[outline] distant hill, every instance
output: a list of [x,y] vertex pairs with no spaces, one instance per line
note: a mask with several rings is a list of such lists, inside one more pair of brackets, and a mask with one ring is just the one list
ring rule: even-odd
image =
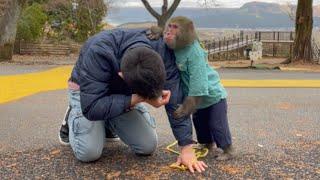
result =
[[[279,4],[273,3],[253,2],[244,4],[241,8],[213,8],[209,9],[197,8],[178,8],[174,14],[174,16],[181,15],[186,16],[192,19],[195,23],[198,28],[267,28],[293,28],[294,23],[288,16],[286,11]],[[156,20],[143,8],[135,7],[133,8],[125,8],[115,9],[111,10],[105,20],[109,23],[117,25],[132,22],[153,22]],[[314,7],[314,26],[320,27],[320,5]],[[156,11],[160,11],[159,7]]]
[[313,11],[314,16],[319,17],[320,17],[320,5],[316,5],[318,6],[314,6]]

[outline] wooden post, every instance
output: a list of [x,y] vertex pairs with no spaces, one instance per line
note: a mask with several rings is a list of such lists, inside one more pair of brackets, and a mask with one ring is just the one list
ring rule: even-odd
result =
[[228,59],[229,49],[228,51],[229,47],[228,49],[229,41],[227,39],[227,50],[226,57],[227,61]]
[[289,54],[290,52],[289,56],[290,61],[292,57],[292,43],[290,43],[290,49]]
[[240,38],[243,42],[243,38],[244,32],[242,29],[240,32]]
[[248,45],[248,35],[246,35],[246,45]]
[[239,43],[240,39],[238,37],[237,42],[238,40],[237,45],[237,59],[239,59],[240,51]]
[[261,41],[261,32],[259,32],[259,39],[257,40]]
[[[273,42],[272,45],[272,54],[274,58],[275,56],[275,43]],[[273,40],[274,42],[276,39],[276,32],[273,32]]]

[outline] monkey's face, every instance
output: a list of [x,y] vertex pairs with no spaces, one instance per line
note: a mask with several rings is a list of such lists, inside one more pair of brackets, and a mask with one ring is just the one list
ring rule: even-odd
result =
[[180,32],[179,25],[175,23],[169,23],[165,28],[164,33],[164,37],[165,43],[170,47],[168,48],[175,49],[176,49],[177,39],[179,35]]

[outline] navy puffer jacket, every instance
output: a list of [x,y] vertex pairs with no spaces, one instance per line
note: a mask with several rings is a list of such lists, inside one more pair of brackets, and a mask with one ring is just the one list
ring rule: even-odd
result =
[[170,102],[166,105],[166,109],[169,121],[174,134],[180,145],[186,145],[192,143],[192,126],[189,118],[178,120],[173,119],[172,114],[178,104],[182,103],[183,95],[180,86],[179,72],[176,66],[174,54],[172,50],[168,49],[162,39],[151,41],[145,36],[146,30],[136,29],[137,30],[127,29],[115,29],[102,32],[92,37],[83,45],[77,62],[74,68],[70,79],[80,85],[80,96],[81,106],[84,116],[90,120],[107,120],[122,114],[130,105],[132,92],[118,75],[123,54],[128,49],[140,46],[145,46],[153,49],[159,53],[163,59],[165,65],[167,78],[165,88],[171,91],[171,95]]

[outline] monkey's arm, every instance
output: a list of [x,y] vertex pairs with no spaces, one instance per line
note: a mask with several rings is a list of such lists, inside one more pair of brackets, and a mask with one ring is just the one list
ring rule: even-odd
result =
[[151,26],[150,28],[146,33],[147,37],[151,40],[157,40],[161,37],[163,33],[163,29],[161,27],[155,26]]
[[185,116],[192,114],[196,112],[196,107],[200,104],[201,100],[201,97],[199,96],[187,96],[184,101],[182,105],[181,104],[175,112],[174,111],[174,116],[177,120],[178,119]]
[[188,54],[187,61],[188,62],[181,62],[186,64],[180,64],[186,66],[187,66],[188,71],[186,72],[181,73],[182,76],[188,76],[189,78],[188,84],[185,84],[186,88],[188,88],[188,93],[183,103],[176,111],[174,115],[177,118],[189,115],[195,112],[197,107],[202,103],[201,101],[203,97],[204,96],[208,96],[209,94],[208,77],[207,70],[206,57],[202,49],[197,46],[193,45],[191,48],[186,54]]

